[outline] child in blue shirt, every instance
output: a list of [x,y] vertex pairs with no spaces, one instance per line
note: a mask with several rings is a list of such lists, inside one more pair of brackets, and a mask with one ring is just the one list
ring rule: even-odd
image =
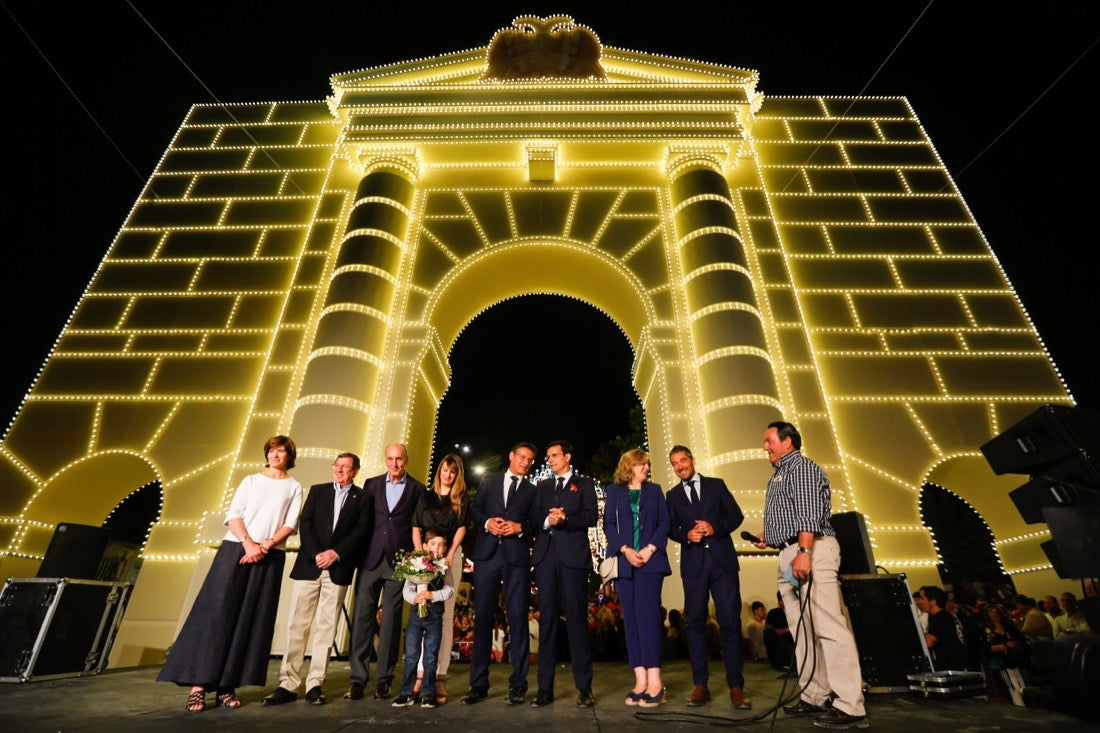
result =
[[[417,591],[417,584],[407,578],[403,589],[403,598],[414,607],[409,616],[406,632],[403,682],[398,696],[392,704],[393,707],[407,707],[414,705],[413,688],[416,680],[421,651],[423,647],[423,691],[434,691],[436,687],[436,670],[442,635],[442,625],[445,601],[453,597],[455,590],[449,579],[449,574],[445,573],[435,578],[425,591]],[[428,529],[424,546],[435,557],[445,557],[448,547],[447,537]],[[422,694],[421,708],[436,708],[435,694]],[[421,603],[427,603],[428,615],[422,619],[415,607]]]

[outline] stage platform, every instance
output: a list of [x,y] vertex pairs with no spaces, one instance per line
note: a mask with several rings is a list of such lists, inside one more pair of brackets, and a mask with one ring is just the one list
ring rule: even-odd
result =
[[[83,731],[175,733],[179,731],[295,731],[322,733],[356,730],[384,731],[447,730],[468,733],[517,733],[551,728],[568,733],[588,731],[702,730],[715,725],[770,731],[773,716],[768,712],[782,696],[796,696],[797,685],[765,663],[746,663],[746,693],[754,701],[751,712],[731,709],[720,663],[711,661],[711,689],[716,701],[703,708],[689,708],[683,703],[691,688],[691,673],[687,661],[667,662],[663,673],[669,692],[668,704],[646,711],[624,705],[624,695],[633,683],[633,673],[624,663],[598,662],[594,674],[595,708],[578,709],[569,667],[558,667],[555,702],[546,708],[506,706],[508,665],[492,665],[490,699],[469,707],[458,702],[468,687],[468,664],[452,664],[448,687],[452,702],[434,709],[392,708],[389,701],[342,699],[349,677],[347,662],[333,661],[325,688],[328,704],[321,706],[306,704],[301,694],[297,702],[274,707],[261,707],[260,702],[277,681],[279,661],[271,660],[267,688],[248,687],[238,690],[244,706],[235,710],[209,707],[204,713],[185,712],[186,689],[155,681],[159,666],[111,670],[95,675],[0,685],[0,731],[7,733],[47,733]],[[959,699],[927,699],[914,692],[868,693],[867,705],[871,729],[895,733],[941,731],[1028,731],[1051,730],[1100,731],[1100,725],[1045,707],[1018,707],[973,696]],[[810,719],[786,717],[780,710],[774,720],[777,731],[817,730]],[[528,678],[534,686],[534,668]]]

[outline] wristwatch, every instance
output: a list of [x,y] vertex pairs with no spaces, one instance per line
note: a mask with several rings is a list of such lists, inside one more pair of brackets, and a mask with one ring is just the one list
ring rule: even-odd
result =
[[807,547],[799,546],[797,552],[799,553],[808,554],[812,554],[812,549]]

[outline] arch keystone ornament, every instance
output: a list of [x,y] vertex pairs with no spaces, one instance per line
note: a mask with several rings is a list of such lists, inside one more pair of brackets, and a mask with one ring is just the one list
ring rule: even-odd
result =
[[[767,97],[756,71],[600,45],[595,32],[562,16],[517,19],[483,47],[334,75],[326,100],[193,106],[109,248],[0,445],[0,565],[7,576],[33,576],[54,524],[68,520],[64,492],[79,490],[82,522],[153,480],[160,481],[164,506],[142,549],[143,561],[111,665],[145,664],[169,646],[220,533],[220,516],[240,479],[262,466],[261,445],[270,434],[291,434],[300,446],[296,474],[305,483],[326,474],[337,452],[358,452],[365,476],[379,473],[385,444],[407,443],[415,476],[428,476],[436,411],[452,381],[447,357],[466,325],[487,307],[527,293],[558,294],[587,302],[616,321],[636,354],[630,376],[644,408],[657,481],[674,483],[664,455],[676,442],[692,446],[702,472],[723,477],[746,512],[748,530],[759,528],[769,465],[760,447],[766,423],[785,418],[801,428],[806,452],[831,476],[834,511],[863,514],[877,563],[920,584],[937,583],[938,553],[919,512],[920,488],[934,482],[979,511],[1006,572],[1033,595],[1057,578],[1039,545],[1050,533],[1024,524],[1007,495],[1018,481],[998,479],[980,458],[978,447],[1043,404],[1074,404],[1023,308],[906,98]],[[748,556],[744,563],[747,587],[773,587],[774,557]],[[678,583],[668,583],[666,605],[677,608]],[[126,465],[123,475],[89,468]]]

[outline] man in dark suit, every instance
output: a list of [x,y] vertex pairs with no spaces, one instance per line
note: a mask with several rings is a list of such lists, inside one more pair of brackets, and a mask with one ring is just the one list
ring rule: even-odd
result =
[[564,609],[564,620],[575,684],[579,692],[577,706],[590,708],[596,703],[592,694],[592,658],[588,633],[587,586],[593,562],[589,546],[589,529],[598,523],[597,497],[592,480],[575,474],[571,466],[572,446],[564,441],[553,441],[547,446],[546,459],[553,476],[539,482],[528,522],[529,531],[533,536],[532,560],[538,595],[540,650],[538,666],[538,692],[531,706],[542,707],[554,701],[554,682],[558,643],[560,609]]
[[360,459],[356,454],[346,452],[338,455],[333,465],[333,481],[312,486],[307,495],[299,520],[300,547],[291,572],[294,598],[287,630],[286,647],[281,666],[278,687],[262,701],[262,705],[278,705],[296,700],[307,637],[311,639],[311,660],[306,682],[306,700],[313,704],[325,704],[322,687],[346,592],[353,579],[357,563],[370,530],[360,506],[365,498],[353,481],[360,468]]
[[[405,471],[408,457],[405,445],[397,443],[387,446],[385,456],[387,472],[366,480],[363,491],[370,499],[362,505],[368,516],[367,523],[372,527],[369,544],[360,567],[353,620],[350,662],[350,684],[344,698],[355,700],[362,698],[369,675],[369,664],[374,633],[378,629],[379,641],[377,654],[375,699],[387,699],[390,695],[400,640],[403,605],[403,581],[393,579],[394,557],[398,551],[406,552],[413,550],[412,521],[417,504],[425,489],[424,485]],[[380,591],[382,612],[380,626],[377,620]]]
[[744,695],[743,659],[741,643],[741,599],[739,585],[739,565],[731,534],[742,524],[744,515],[722,479],[702,476],[697,474],[691,450],[678,444],[671,449],[669,457],[672,468],[681,481],[669,491],[666,498],[670,517],[669,538],[681,544],[680,571],[683,585],[688,648],[694,687],[687,701],[688,706],[701,706],[709,702],[706,627],[709,597],[713,596],[717,620],[721,633],[721,646],[730,699],[735,708],[749,709],[752,702]]
[[470,557],[473,562],[474,632],[470,671],[470,689],[462,700],[463,704],[474,705],[489,696],[489,666],[494,626],[501,590],[511,635],[510,658],[512,665],[507,704],[518,705],[524,703],[529,665],[528,615],[530,587],[530,535],[523,531],[534,496],[534,488],[525,477],[535,457],[535,445],[520,441],[509,452],[509,467],[507,471],[488,475],[481,482],[469,509],[475,541]]

